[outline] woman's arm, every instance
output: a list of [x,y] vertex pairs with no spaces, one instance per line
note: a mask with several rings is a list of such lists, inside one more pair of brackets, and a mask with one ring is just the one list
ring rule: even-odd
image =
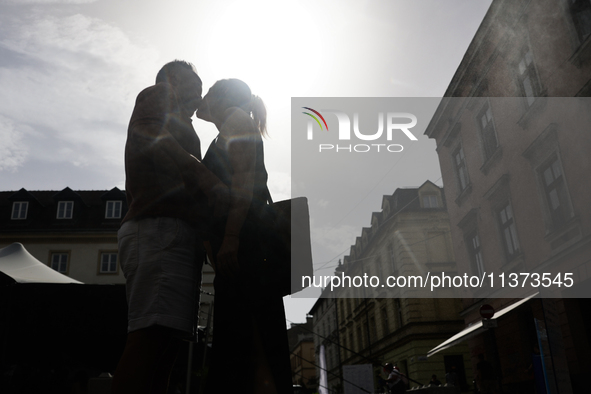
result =
[[239,236],[250,207],[253,196],[256,156],[256,138],[258,132],[255,128],[250,116],[240,108],[231,108],[226,111],[226,120],[221,128],[220,133],[225,141],[232,172],[230,194],[230,207],[223,241],[217,256],[216,269],[224,275],[235,276],[239,273],[238,255]]

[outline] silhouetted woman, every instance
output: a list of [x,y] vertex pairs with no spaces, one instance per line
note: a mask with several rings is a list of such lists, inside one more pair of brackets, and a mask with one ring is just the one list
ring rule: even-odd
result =
[[264,257],[259,246],[257,220],[269,196],[267,186],[267,173],[265,168],[262,137],[266,132],[266,109],[261,99],[253,94],[245,83],[235,78],[217,81],[204,98],[197,112],[198,117],[215,124],[219,132],[203,159],[203,163],[226,184],[231,188],[231,204],[227,216],[213,225],[211,244],[216,276],[214,281],[215,295],[214,308],[213,359],[208,379],[208,392],[231,391],[253,393],[292,393],[292,385],[283,301],[281,295],[274,291],[261,280],[259,264]]

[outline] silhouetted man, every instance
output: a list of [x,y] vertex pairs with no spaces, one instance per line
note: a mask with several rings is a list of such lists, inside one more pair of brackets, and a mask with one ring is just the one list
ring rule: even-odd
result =
[[176,60],[165,65],[158,73],[155,85],[147,88],[138,95],[129,125],[125,153],[126,191],[129,210],[118,233],[120,263],[126,279],[128,307],[128,339],[113,380],[113,393],[166,393],[169,377],[180,346],[181,338],[192,336],[201,280],[201,270],[205,255],[200,236],[205,231],[209,213],[215,209],[223,209],[227,188],[200,163],[201,155],[200,142],[190,120],[201,101],[202,83],[193,66],[187,62]]

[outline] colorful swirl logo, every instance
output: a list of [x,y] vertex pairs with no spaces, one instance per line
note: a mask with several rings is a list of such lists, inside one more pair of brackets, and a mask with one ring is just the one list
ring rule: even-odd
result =
[[[319,116],[322,120],[328,132],[328,127],[326,122],[323,116],[317,111],[311,108],[307,107],[301,107],[308,110]],[[322,125],[317,117],[307,112],[301,112],[313,118],[319,125],[321,129],[322,131],[323,129]]]

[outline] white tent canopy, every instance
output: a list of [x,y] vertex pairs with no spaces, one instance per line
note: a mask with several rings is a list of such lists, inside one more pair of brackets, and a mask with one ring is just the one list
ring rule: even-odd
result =
[[0,271],[14,280],[19,283],[64,283],[82,284],[82,282],[75,280],[56,271],[39,261],[28,252],[21,243],[14,243],[4,248],[0,249]]

